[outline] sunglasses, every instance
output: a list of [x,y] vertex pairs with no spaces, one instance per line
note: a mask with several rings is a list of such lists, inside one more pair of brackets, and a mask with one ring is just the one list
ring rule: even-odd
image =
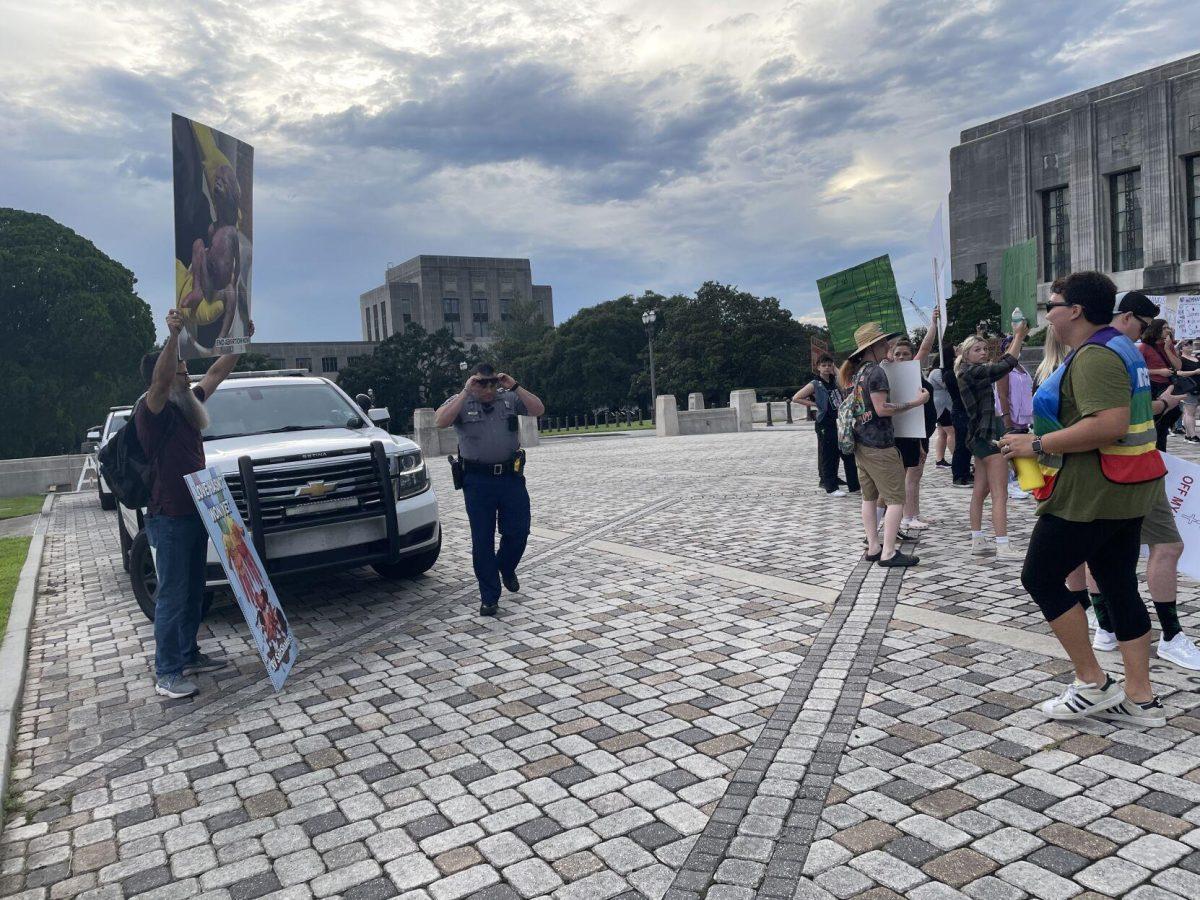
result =
[[1061,307],[1065,308],[1077,305],[1063,301],[1058,302],[1051,302],[1047,303],[1046,308],[1048,310]]
[[494,388],[499,384],[499,380],[496,378],[480,378],[476,377],[476,386],[483,388]]

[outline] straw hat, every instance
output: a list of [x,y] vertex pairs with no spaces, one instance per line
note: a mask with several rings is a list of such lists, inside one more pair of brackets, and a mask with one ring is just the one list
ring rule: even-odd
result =
[[899,333],[884,333],[880,322],[868,322],[858,327],[854,334],[856,349],[850,354],[850,358],[855,358],[870,347],[881,341],[886,341],[899,336]]

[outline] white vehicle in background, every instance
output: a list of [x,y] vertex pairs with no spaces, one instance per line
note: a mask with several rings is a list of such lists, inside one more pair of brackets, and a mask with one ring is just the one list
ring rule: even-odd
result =
[[[329,379],[307,375],[303,369],[278,372],[231,374],[205,403],[211,423],[204,433],[206,464],[221,472],[269,574],[280,577],[318,571],[345,570],[369,565],[385,579],[415,577],[431,568],[442,548],[438,505],[421,452],[414,442],[386,432],[387,409],[370,409],[363,394],[359,405]],[[118,527],[123,561],[141,610],[152,620],[157,579],[144,521],[145,510],[119,506]],[[213,546],[208,549],[206,589],[228,584]]]
[[[105,422],[101,429],[96,450],[96,454],[110,440],[114,437],[127,422],[131,414],[132,406],[113,406],[110,410]],[[115,497],[109,490],[104,478],[97,470],[97,479],[98,491],[101,508],[105,510],[113,510],[117,508],[117,502]]]

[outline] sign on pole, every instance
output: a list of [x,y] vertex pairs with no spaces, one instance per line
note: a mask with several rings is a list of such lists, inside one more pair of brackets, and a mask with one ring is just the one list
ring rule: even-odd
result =
[[185,326],[180,338],[181,359],[201,358],[248,351],[250,343],[249,329],[253,240],[253,147],[201,123],[172,114],[172,147],[174,187],[176,309],[181,313]]
[[855,350],[854,331],[867,322],[879,322],[885,332],[907,333],[904,317],[889,256],[885,255],[817,280],[819,294],[834,348],[842,354]]
[[1035,239],[1030,239],[1008,248],[1004,253],[1002,263],[1001,330],[1009,331],[1012,313],[1015,308],[1020,308],[1031,328],[1037,324],[1037,249]]
[[253,543],[248,538],[244,523],[222,475],[213,467],[186,475],[186,482],[220,560],[235,598],[246,620],[271,682],[277,692],[281,689],[297,657],[299,647]]

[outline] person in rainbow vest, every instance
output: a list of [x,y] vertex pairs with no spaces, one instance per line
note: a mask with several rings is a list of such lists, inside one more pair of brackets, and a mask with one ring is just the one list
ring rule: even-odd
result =
[[[1141,726],[1164,726],[1166,712],[1155,696],[1149,678],[1150,621],[1138,589],[1137,571],[1142,523],[1161,491],[1165,465],[1156,448],[1149,375],[1141,355],[1130,339],[1112,327],[1117,287],[1100,272],[1077,272],[1053,282],[1045,319],[1059,341],[1076,349],[1038,390],[1034,398],[1034,434],[1008,434],[999,440],[1005,458],[1038,458],[1047,482],[1035,492],[1038,514],[1023,568],[1022,583],[1043,613],[1074,666],[1075,678],[1061,695],[1042,704],[1041,710],[1054,720],[1094,716]],[[1086,615],[1078,597],[1066,584],[1067,576],[1085,561],[1103,595],[1125,665],[1124,685],[1105,673],[1090,644]]]

